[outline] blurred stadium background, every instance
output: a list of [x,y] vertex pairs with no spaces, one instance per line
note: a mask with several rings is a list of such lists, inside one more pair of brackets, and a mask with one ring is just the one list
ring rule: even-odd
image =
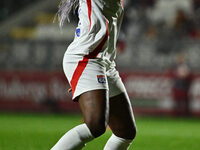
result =
[[[138,128],[142,130],[146,134],[139,135],[135,148],[137,150],[147,150],[151,145],[154,150],[183,149],[187,150],[193,145],[191,150],[195,150],[199,148],[200,133],[199,132],[200,123],[199,119],[200,115],[200,0],[124,0],[125,12],[124,20],[118,42],[117,47],[118,52],[116,61],[118,70],[119,70],[132,102],[136,119],[138,118]],[[0,150],[8,150],[12,149],[21,150],[41,150],[49,148],[52,143],[66,130],[66,124],[71,127],[81,122],[78,104],[71,102],[71,95],[66,92],[69,87],[62,70],[62,58],[68,44],[73,40],[77,19],[75,17],[70,24],[66,23],[62,31],[62,34],[57,24],[52,22],[58,6],[59,0],[22,0],[18,1],[10,0],[1,0],[0,5],[0,116]],[[37,134],[27,132],[27,136],[22,136],[23,130],[28,131],[31,129],[36,130],[45,142],[47,144],[37,144]],[[23,142],[22,138],[27,139],[29,134],[36,138],[34,143],[28,140],[29,147]],[[155,142],[148,140],[145,146],[142,141],[147,139],[156,139]],[[12,112],[21,112],[30,114],[17,115]],[[18,140],[10,137],[14,134],[20,137]],[[13,145],[8,144],[8,139],[14,141]],[[152,118],[152,116],[165,116],[164,118]],[[171,139],[177,142],[167,145]],[[105,142],[108,135],[104,135],[107,137],[100,138]],[[151,116],[149,119],[141,116]],[[186,117],[179,120],[176,119],[179,117]],[[67,118],[73,121],[63,121]],[[178,141],[186,137],[185,141]],[[19,143],[24,143],[21,148]],[[50,126],[48,129],[43,125]],[[161,126],[163,131],[158,130]],[[172,133],[177,134],[174,138]],[[52,138],[46,136],[54,135]],[[70,115],[75,112],[77,115]],[[38,125],[33,125],[35,121]],[[165,139],[160,139],[160,137],[165,137]],[[187,128],[191,131],[186,132]]]

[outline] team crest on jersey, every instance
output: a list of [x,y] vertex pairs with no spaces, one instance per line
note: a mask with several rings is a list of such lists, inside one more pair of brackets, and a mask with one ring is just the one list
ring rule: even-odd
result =
[[97,79],[99,83],[103,84],[106,83],[106,79],[105,75],[97,75]]
[[76,36],[79,37],[80,37],[80,28],[77,28],[76,31]]

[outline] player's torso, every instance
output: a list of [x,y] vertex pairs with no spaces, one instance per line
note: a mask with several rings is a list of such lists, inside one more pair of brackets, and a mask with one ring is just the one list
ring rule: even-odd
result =
[[123,5],[122,0],[80,0],[79,3],[79,22],[78,26],[76,30],[75,38],[71,45],[69,46],[67,51],[66,54],[70,54],[87,55],[91,52],[97,47],[102,43],[100,42],[104,39],[106,32],[105,34],[105,30],[107,27],[107,21],[108,23],[109,38],[107,40],[98,56],[100,58],[110,59],[109,61],[113,60],[115,56],[116,43],[118,34],[123,16]]

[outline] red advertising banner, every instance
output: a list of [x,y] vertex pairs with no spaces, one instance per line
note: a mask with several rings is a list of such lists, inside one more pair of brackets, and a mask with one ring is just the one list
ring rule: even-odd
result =
[[0,72],[0,110],[20,110],[25,111],[23,110],[30,111],[78,111],[78,105],[71,100],[71,95],[66,91],[69,87],[64,75],[62,72]]
[[[174,109],[178,109],[178,107],[175,107],[177,102],[176,98],[177,96],[175,95],[177,92],[175,85],[177,81],[176,81],[175,77],[168,73],[147,73],[141,72],[143,73],[135,72],[122,72],[121,76],[125,85],[129,95],[132,100],[133,103],[136,110],[137,111],[147,113],[171,113],[169,114],[173,113]],[[188,104],[184,104],[184,105],[188,105],[188,110],[189,108],[191,114],[196,115],[200,115],[200,75],[198,74],[193,74],[190,80],[191,82],[188,90]],[[185,99],[182,91],[186,91],[184,90],[181,90],[183,96],[177,101],[183,101],[182,103],[178,102],[178,106],[183,104]],[[180,94],[180,90],[178,92],[179,96]]]
[[[69,86],[63,72],[0,72],[0,110],[13,111],[53,111],[58,112],[62,111],[73,112],[79,111],[78,104],[71,100],[71,95],[67,91]],[[172,77],[166,74],[156,73],[149,73],[127,72],[122,72],[121,75],[122,78],[135,109],[136,113],[139,112],[146,113],[153,112],[157,113],[159,112],[168,113],[172,111],[174,107],[173,93],[173,89],[174,81]],[[195,75],[192,81],[189,92],[190,97],[188,106],[193,114],[199,114],[200,110],[200,75]]]

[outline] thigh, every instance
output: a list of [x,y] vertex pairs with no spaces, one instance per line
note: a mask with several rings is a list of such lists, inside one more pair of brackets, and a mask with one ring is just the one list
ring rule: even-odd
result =
[[86,92],[80,95],[80,97],[78,97],[79,104],[83,115],[84,121],[90,129],[94,136],[98,136],[103,133],[97,133],[99,132],[103,132],[99,130],[104,130],[108,123],[109,109],[108,93],[107,90],[103,89],[98,89],[100,90],[94,90]]
[[110,110],[109,113],[109,125],[113,133],[118,136],[122,138],[128,139],[132,139],[135,137],[136,133],[136,126],[132,108],[130,101],[126,92],[124,92],[116,96],[110,98],[109,101]]

